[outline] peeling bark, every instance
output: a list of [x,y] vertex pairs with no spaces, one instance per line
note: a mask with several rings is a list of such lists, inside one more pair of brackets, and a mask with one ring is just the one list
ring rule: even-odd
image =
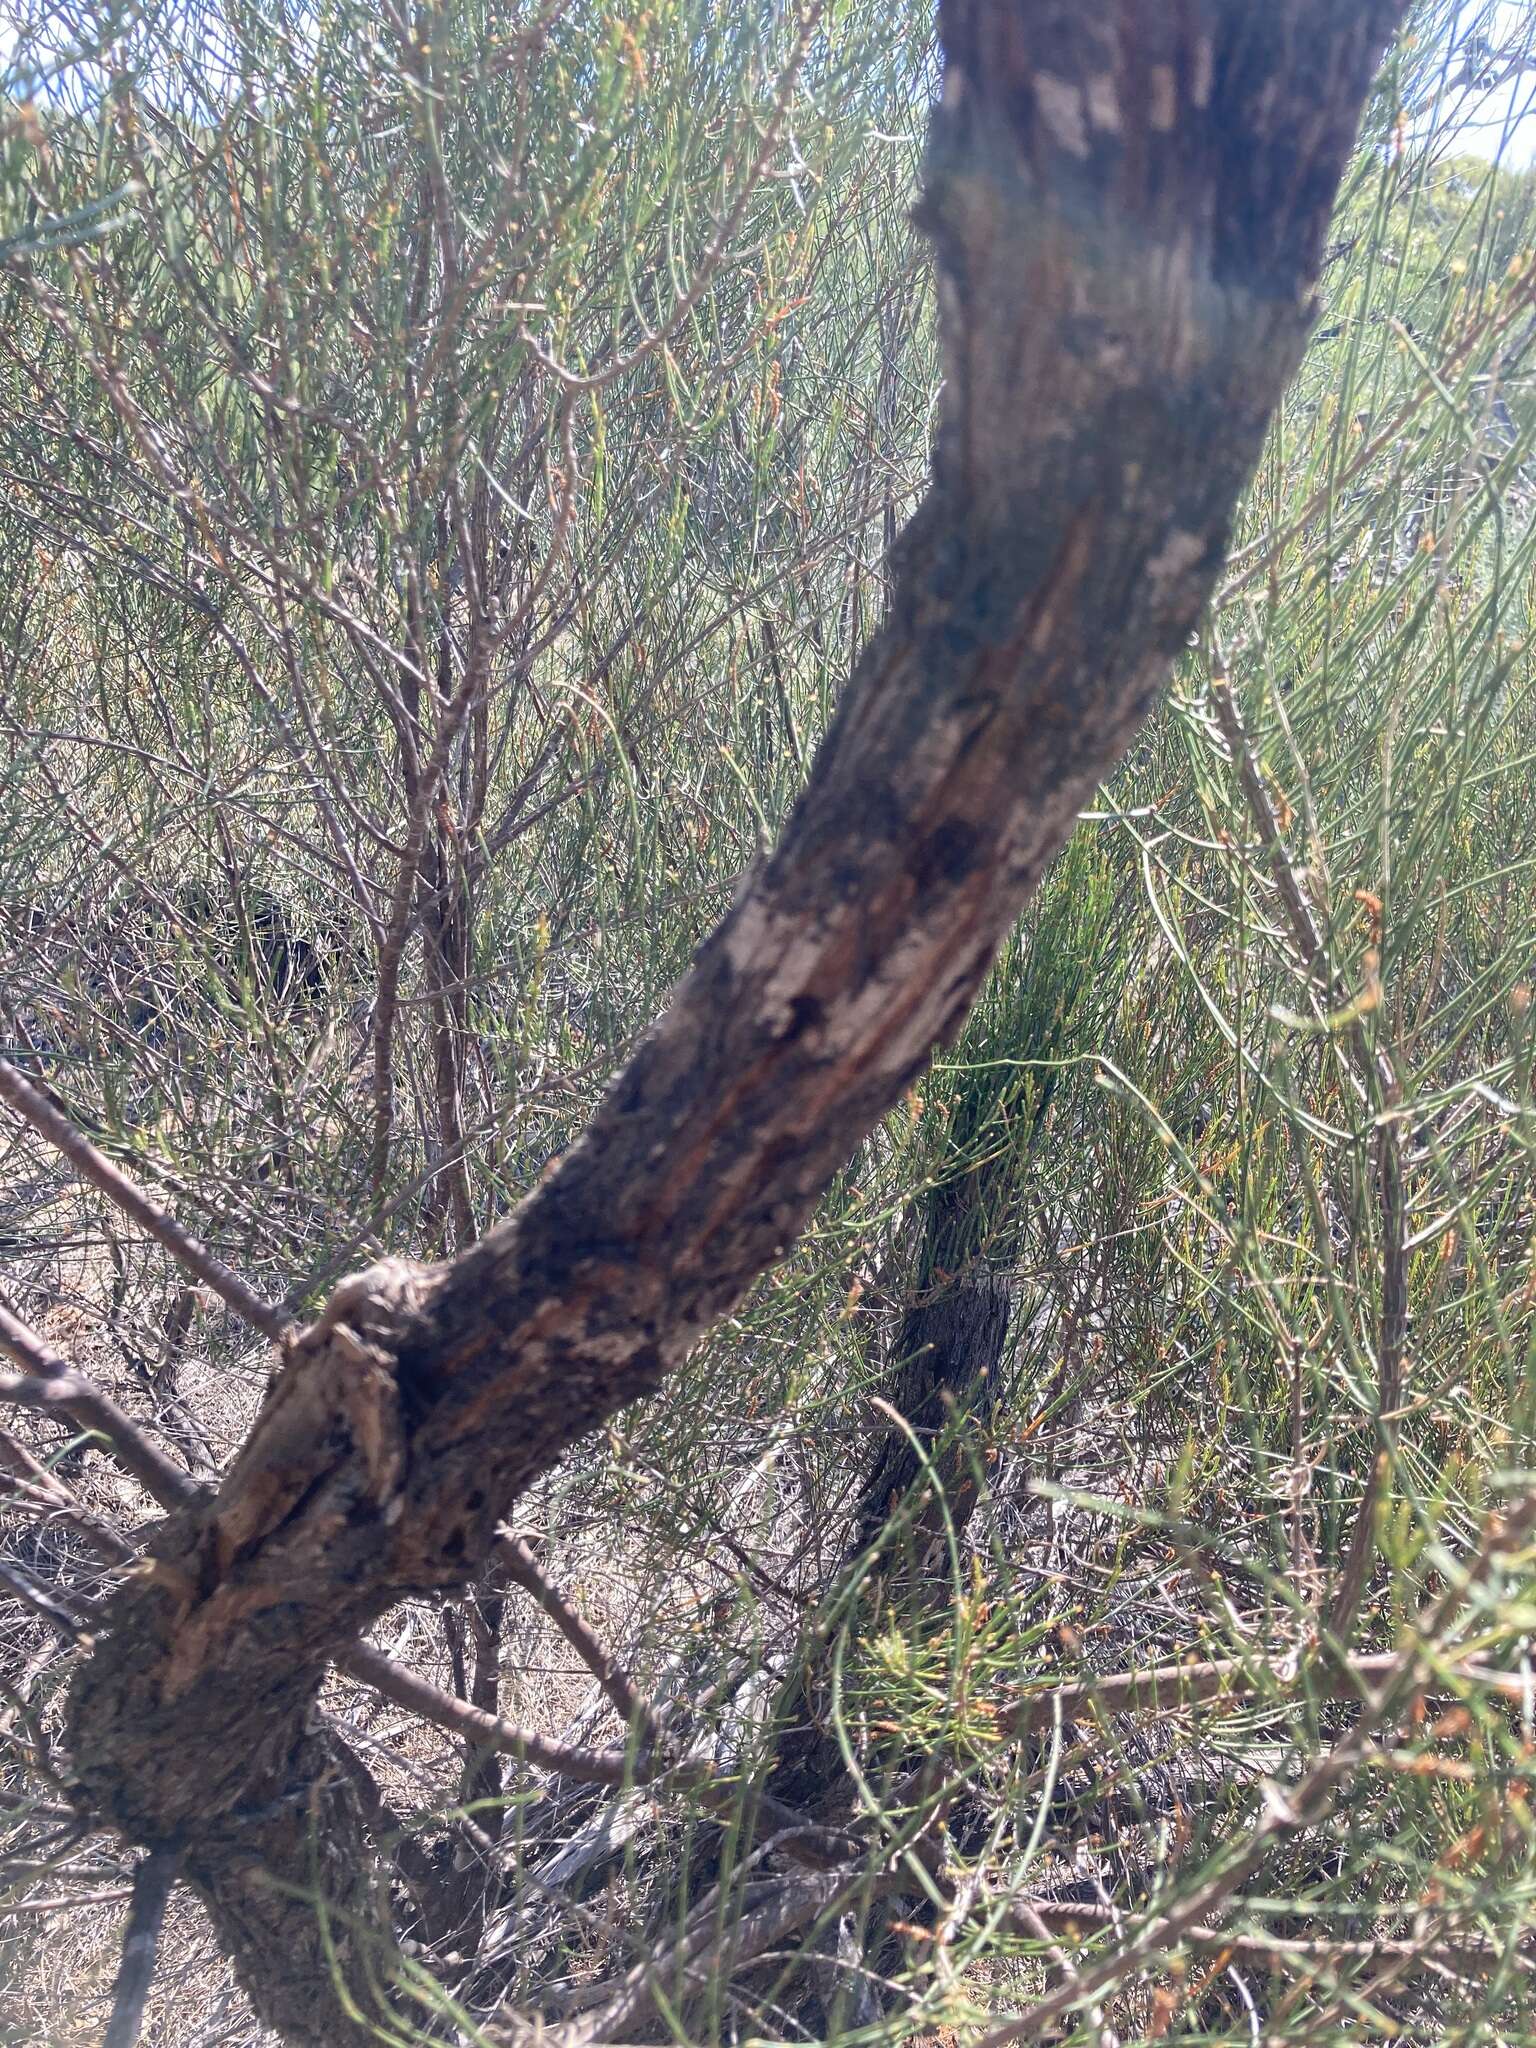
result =
[[[350,1929],[378,1916],[378,1875],[361,1805],[313,1712],[326,1662],[400,1597],[461,1586],[487,1558],[497,1518],[568,1446],[660,1380],[792,1240],[833,1173],[962,1020],[996,947],[1097,782],[1115,765],[1196,622],[1224,551],[1231,512],[1305,340],[1330,204],[1397,0],[1104,0],[943,0],[946,89],[934,116],[922,220],[934,243],[948,378],[929,498],[893,551],[891,616],[864,654],[778,849],[719,928],[578,1144],[503,1228],[440,1269],[389,1264],[342,1284],[317,1324],[289,1347],[269,1401],[215,1498],[174,1516],[115,1598],[73,1693],[70,1734],[82,1805],[134,1843],[180,1846],[262,2016],[295,2043],[369,2039],[347,1998],[376,2011],[366,1943]],[[336,1977],[309,1899],[329,1898]]]

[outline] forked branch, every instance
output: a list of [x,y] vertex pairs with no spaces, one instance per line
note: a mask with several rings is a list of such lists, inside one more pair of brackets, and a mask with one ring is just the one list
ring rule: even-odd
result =
[[[277,1385],[214,1501],[176,1516],[115,1600],[73,1692],[70,1732],[84,1800],[132,1841],[189,1840],[188,1866],[263,2015],[295,2042],[361,2043],[390,1949],[361,1827],[309,1713],[324,1670],[395,1600],[460,1587],[483,1566],[511,1504],[575,1442],[659,1382],[793,1240],[836,1170],[960,1025],[999,944],[1095,785],[1118,761],[1195,625],[1225,551],[1230,517],[1305,341],[1331,206],[1396,0],[1200,0],[1168,9],[1133,0],[943,0],[946,90],[934,114],[922,214],[937,260],[946,385],[929,498],[893,551],[889,623],[864,652],[777,850],[746,887],[578,1143],[503,1227],[444,1268],[388,1263],[341,1285],[314,1328],[288,1341]],[[327,1900],[327,1945],[315,1934],[315,1895]]]

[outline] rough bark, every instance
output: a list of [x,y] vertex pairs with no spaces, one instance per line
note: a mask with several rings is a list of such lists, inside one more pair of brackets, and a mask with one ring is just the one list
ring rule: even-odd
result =
[[[924,1470],[912,1437],[932,1459],[945,1502],[923,1501],[887,1549],[880,1566],[885,1610],[908,1603],[929,1610],[951,1592],[944,1509],[957,1530],[964,1527],[979,1500],[963,1440],[944,1446],[942,1436],[958,1416],[975,1415],[986,1406],[1006,1348],[1012,1306],[1006,1277],[978,1262],[949,1282],[921,1295],[903,1315],[892,1351],[893,1369],[881,1396],[908,1426],[877,1429],[837,1572],[846,1572],[876,1542]],[[777,1733],[769,1784],[775,1798],[812,1818],[834,1825],[844,1822],[857,1791],[846,1769],[841,1742],[826,1713],[832,1644],[823,1640],[787,1678],[774,1708]]]
[[[964,1442],[940,1451],[940,1440],[958,1417],[983,1415],[989,1406],[1007,1345],[1012,1305],[1008,1277],[980,1261],[916,1303],[904,1314],[895,1347],[896,1371],[882,1398],[901,1416],[926,1455],[936,1458],[937,1475],[955,1528],[963,1528],[976,1506],[976,1490]],[[892,1428],[879,1439],[856,1510],[850,1554],[855,1557],[876,1541],[891,1514],[920,1479],[924,1465],[906,1430]],[[919,1508],[904,1546],[920,1570],[929,1546],[943,1535],[944,1520],[936,1504]],[[949,1588],[947,1560],[935,1573],[942,1592]]]
[[[314,1328],[290,1347],[270,1399],[215,1498],[174,1516],[115,1599],[74,1690],[70,1728],[83,1805],[136,1843],[180,1845],[261,2013],[294,2043],[367,2038],[333,1981],[312,1906],[281,1888],[327,1891],[342,1914],[367,1914],[373,1868],[361,1809],[312,1714],[326,1661],[401,1596],[461,1585],[486,1558],[497,1518],[574,1441],[659,1381],[791,1241],[832,1174],[963,1018],[994,951],[1085,799],[1122,753],[1205,602],[1269,415],[1299,359],[1335,185],[1397,0],[1104,0],[943,0],[946,89],[934,116],[922,219],[935,246],[948,380],[929,499],[894,549],[890,619],[863,656],[781,843],[716,932],[578,1145],[506,1225],[445,1268],[387,1266],[343,1284]],[[369,2004],[367,1963],[340,1916],[331,1921],[341,1977]]]

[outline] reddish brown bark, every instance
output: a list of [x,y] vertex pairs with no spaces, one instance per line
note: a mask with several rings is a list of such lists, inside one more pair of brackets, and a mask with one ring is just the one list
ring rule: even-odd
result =
[[73,1750],[84,1804],[135,1842],[180,1844],[262,2014],[295,2042],[364,2039],[333,1979],[314,1909],[283,1885],[329,1897],[338,1967],[361,2005],[375,1996],[348,1916],[374,1913],[365,1812],[312,1707],[326,1662],[399,1597],[462,1584],[488,1554],[497,1518],[569,1445],[659,1380],[793,1239],[832,1173],[962,1020],[996,947],[1093,788],[1121,755],[1210,593],[1234,505],[1304,342],[1329,209],[1396,0],[1104,0],[944,0],[945,93],[934,115],[922,217],[937,256],[947,383],[930,497],[894,550],[891,618],[864,654],[778,849],[726,918],[578,1145],[505,1226],[443,1269],[387,1267],[344,1283],[315,1327],[289,1349],[275,1390],[215,1500],[174,1517],[116,1601],[72,1699]]

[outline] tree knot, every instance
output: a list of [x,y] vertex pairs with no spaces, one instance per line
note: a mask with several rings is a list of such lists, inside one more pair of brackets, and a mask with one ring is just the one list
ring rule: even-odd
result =
[[356,1339],[395,1354],[407,1327],[417,1317],[429,1296],[434,1269],[401,1258],[388,1257],[339,1281],[314,1323],[297,1335],[292,1347],[295,1352],[320,1347],[338,1330],[346,1330]]

